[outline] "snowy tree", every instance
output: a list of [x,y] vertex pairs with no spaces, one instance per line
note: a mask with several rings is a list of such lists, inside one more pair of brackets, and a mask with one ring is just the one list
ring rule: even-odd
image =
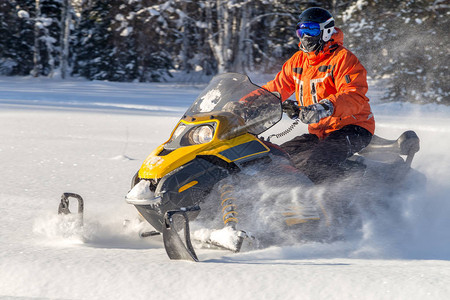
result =
[[91,6],[85,7],[81,15],[80,24],[78,28],[77,40],[75,48],[76,60],[72,74],[83,76],[90,79],[121,81],[130,81],[134,80],[145,81],[159,81],[165,75],[169,75],[168,71],[171,67],[171,55],[169,51],[171,38],[168,28],[169,17],[165,9],[171,5],[165,1],[130,1],[125,3],[121,1],[109,1],[99,0],[91,2]]
[[[241,72],[254,71],[256,67],[271,65],[275,64],[274,58],[278,58],[275,63],[279,63],[280,55],[286,51],[279,51],[280,47],[284,49],[292,49],[291,43],[295,34],[287,36],[275,31],[287,24],[295,32],[295,18],[282,0],[274,3],[270,1],[244,0],[235,0],[233,1],[199,1],[199,6],[204,13],[198,14],[187,13],[194,21],[199,32],[199,41],[206,41],[207,51],[215,60],[212,64],[218,73],[229,71]],[[273,35],[281,37],[276,43],[269,43],[267,37]]]
[[127,80],[152,81],[159,81],[166,76],[170,76],[168,70],[172,68],[171,59],[172,53],[167,50],[174,46],[174,36],[171,31],[174,26],[172,23],[171,17],[175,9],[172,6],[174,1],[137,1],[130,4],[125,12],[123,5],[121,11],[115,15],[115,20],[113,23],[113,30],[116,34],[117,47],[124,58],[124,68],[133,75]]
[[439,5],[437,1],[416,0],[403,2],[399,8],[399,15],[402,25],[394,28],[393,32],[397,38],[396,47],[390,52],[395,58],[391,73],[395,74],[392,87],[388,96],[390,98],[424,103],[429,102],[434,102],[450,104],[450,73],[449,66],[450,56],[448,27],[450,26],[449,11],[443,4]]
[[50,76],[60,67],[62,78],[68,73],[90,79],[124,81],[159,81],[169,77],[172,71],[194,74],[212,75],[223,72],[266,72],[274,73],[279,70],[284,61],[298,50],[298,39],[294,33],[298,15],[310,6],[319,6],[330,10],[336,19],[336,23],[344,32],[346,46],[357,55],[373,78],[390,78],[385,97],[391,100],[449,103],[449,36],[446,31],[449,21],[449,4],[443,0],[409,0],[405,1],[369,0],[317,0],[273,0],[131,0],[127,1],[111,0],[14,0],[0,2],[0,74],[23,75],[29,74]]
[[52,77],[54,73],[57,62],[58,64],[59,43],[60,25],[61,5],[60,1],[52,0],[35,0],[34,31],[34,67],[31,73],[34,76],[44,75]]
[[108,29],[110,22],[109,10],[111,9],[111,4],[107,1],[96,1],[96,2],[84,8],[81,14],[80,21],[77,31],[76,41],[73,49],[75,57],[74,67],[73,65],[72,75],[79,75],[91,79],[98,79],[103,80],[109,78],[111,74],[107,72],[111,69],[113,63],[112,59],[113,51],[108,43],[111,33]]
[[13,75],[28,75],[33,67],[33,21],[31,20],[29,11],[31,11],[33,6],[33,1],[20,1],[21,3],[14,1],[2,1],[0,4],[0,74]]
[[[3,37],[0,46],[0,73],[12,75],[26,75],[31,74],[35,76],[52,76],[59,65],[62,58],[67,62],[68,51],[64,57],[61,52],[64,40],[63,35],[68,34],[61,26],[63,18],[61,7],[69,0],[16,0],[18,1],[0,2],[0,21],[0,33]],[[68,35],[67,40],[71,40]],[[66,50],[68,50],[66,43]]]
[[67,76],[69,61],[69,52],[71,44],[71,31],[73,10],[71,0],[61,0],[61,4],[60,33],[59,32],[60,38],[60,54],[59,58],[61,78],[63,79]]
[[389,78],[389,83],[386,90],[385,99],[390,100],[424,102],[438,102],[450,104],[449,70],[450,52],[447,46],[449,42],[449,35],[445,32],[449,25],[449,15],[448,6],[441,1],[422,0],[398,1],[367,0],[354,2],[345,9],[340,15],[350,48],[357,54],[366,67],[370,75],[375,78]]

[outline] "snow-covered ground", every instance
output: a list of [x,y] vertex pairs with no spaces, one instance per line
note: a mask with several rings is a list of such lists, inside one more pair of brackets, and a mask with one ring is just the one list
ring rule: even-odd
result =
[[[367,221],[362,238],[355,241],[275,247],[236,254],[217,251],[199,250],[200,263],[169,261],[160,239],[140,239],[137,233],[143,228],[136,219],[135,209],[124,202],[131,178],[153,148],[165,141],[181,115],[201,90],[201,86],[165,83],[157,84],[93,82],[70,80],[64,81],[30,78],[0,78],[0,299],[276,299],[450,299],[450,293],[450,117],[450,107],[431,105],[422,106],[396,103],[382,104],[374,85],[369,93],[377,122],[376,134],[393,139],[407,129],[415,130],[421,139],[421,150],[413,160],[413,167],[426,175],[429,182],[415,191],[402,193],[403,211],[400,224],[381,218]],[[84,228],[78,228],[72,218],[56,215],[62,192],[77,192],[85,198]],[[291,122],[284,120],[271,131],[281,132]],[[298,134],[306,130],[301,125]]]

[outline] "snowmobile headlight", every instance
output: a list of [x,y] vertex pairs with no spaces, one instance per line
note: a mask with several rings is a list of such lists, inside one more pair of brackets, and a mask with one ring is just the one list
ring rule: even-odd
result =
[[214,129],[212,126],[208,125],[202,125],[193,130],[192,133],[191,138],[192,136],[192,142],[196,144],[201,144],[210,142],[213,138],[214,133]]
[[186,127],[186,125],[182,124],[180,124],[176,129],[173,135],[172,139],[175,139],[182,134]]

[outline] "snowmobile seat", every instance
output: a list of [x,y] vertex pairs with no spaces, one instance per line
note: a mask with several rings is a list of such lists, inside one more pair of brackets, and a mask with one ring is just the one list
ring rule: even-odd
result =
[[401,134],[399,138],[395,140],[390,140],[382,138],[376,135],[374,135],[370,144],[365,148],[358,153],[359,154],[366,157],[374,157],[376,153],[380,156],[385,157],[391,155],[401,155],[406,156],[405,162],[409,167],[415,154],[420,150],[420,141],[418,135],[413,131],[406,131]]

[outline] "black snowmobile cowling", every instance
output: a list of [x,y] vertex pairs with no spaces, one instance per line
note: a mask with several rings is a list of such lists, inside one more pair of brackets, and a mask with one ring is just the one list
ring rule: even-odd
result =
[[[172,132],[169,139],[150,154],[132,180],[132,188],[125,198],[127,202],[135,206],[143,218],[151,224],[158,232],[162,233],[166,250],[171,259],[181,259],[198,260],[190,240],[189,231],[189,222],[195,219],[200,213],[212,191],[218,191],[218,205],[223,222],[222,226],[229,227],[237,233],[233,246],[223,247],[238,252],[246,235],[245,232],[237,230],[238,219],[236,206],[230,192],[230,179],[250,166],[272,164],[280,158],[283,164],[290,164],[288,155],[277,146],[257,137],[280,121],[282,116],[281,100],[275,95],[252,83],[247,76],[235,73],[228,73],[215,76],[182,117]],[[405,176],[409,169],[414,155],[419,149],[419,139],[414,132],[408,131],[397,140],[386,140],[378,137],[363,151],[348,159],[349,169],[362,170],[364,176],[378,176],[378,171],[372,173],[366,166],[375,166],[390,174],[390,180],[396,180]],[[320,213],[316,213],[314,209],[306,209],[303,213],[285,214],[285,225],[289,226],[307,222],[320,220]],[[304,184],[312,184],[304,175],[299,174]],[[184,228],[185,239],[178,237],[178,232]],[[407,155],[405,161],[400,155]]]

